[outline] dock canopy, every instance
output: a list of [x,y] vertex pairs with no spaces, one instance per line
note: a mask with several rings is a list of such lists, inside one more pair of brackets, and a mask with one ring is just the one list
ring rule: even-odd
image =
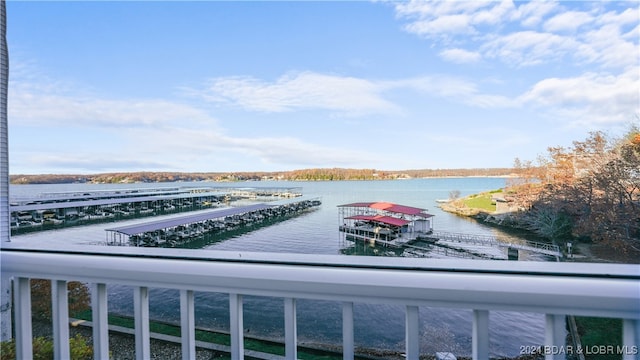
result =
[[105,229],[108,232],[115,232],[131,236],[132,235],[174,227],[181,225],[189,224],[209,220],[227,217],[275,207],[275,205],[269,205],[262,203],[254,205],[213,210],[192,215],[177,217],[164,220],[155,221],[113,228]]
[[396,218],[388,216],[377,215],[373,216],[369,215],[357,215],[353,216],[347,217],[345,219],[357,220],[368,221],[389,225],[398,226],[398,227],[406,225],[410,223],[410,221]]
[[427,218],[433,217],[433,215],[426,213],[426,209],[417,208],[413,207],[395,204],[387,202],[361,202],[359,203],[354,203],[342,205],[339,205],[339,207],[362,207],[402,214],[422,217]]

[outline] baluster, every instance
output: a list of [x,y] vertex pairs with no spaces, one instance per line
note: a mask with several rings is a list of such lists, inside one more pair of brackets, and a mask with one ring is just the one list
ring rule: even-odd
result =
[[195,329],[194,304],[194,292],[189,290],[180,290],[180,297],[181,319],[181,331],[182,353],[182,360],[192,360],[196,358]]
[[57,280],[51,280],[52,308],[53,335],[54,347],[54,359],[64,360],[70,358],[69,339],[69,323],[67,285],[67,281]]
[[147,359],[151,358],[150,349],[149,309],[149,291],[147,287],[138,287],[134,289],[134,312],[135,334],[135,339],[136,359]]
[[16,359],[33,359],[32,344],[32,328],[30,279],[28,278],[19,277],[14,280],[16,289],[15,294],[15,300],[14,305],[15,309],[16,345]]
[[406,356],[408,360],[418,360],[419,358],[420,341],[419,330],[419,308],[416,306],[406,306],[405,338]]
[[109,358],[108,316],[107,295],[106,284],[95,283],[92,288],[91,303],[92,309],[93,335],[94,357],[97,360]]
[[291,298],[284,298],[284,308],[285,330],[285,355],[286,359],[297,360],[297,335],[296,312],[296,308],[295,299]]
[[487,359],[489,358],[489,312],[485,310],[473,310],[473,318],[472,341],[472,357],[474,360]]
[[230,308],[230,324],[231,346],[231,358],[234,360],[240,360],[244,359],[243,329],[243,308],[242,295],[238,294],[229,294]]
[[636,360],[638,356],[638,352],[640,344],[640,321],[632,319],[623,319],[623,360]]
[[[545,333],[545,345],[550,349],[557,349],[565,345],[566,332],[565,315],[550,314],[546,314],[545,318],[546,322]],[[564,357],[564,354],[561,355],[559,350],[557,354],[552,351],[548,351],[545,355],[545,360],[558,360]]]
[[351,302],[344,302],[342,309],[342,316],[343,346],[343,359],[345,360],[354,359],[354,321],[353,316],[354,304]]

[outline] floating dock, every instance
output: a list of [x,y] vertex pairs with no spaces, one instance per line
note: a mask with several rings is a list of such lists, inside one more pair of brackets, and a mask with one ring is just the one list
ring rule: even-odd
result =
[[287,200],[277,201],[270,203],[262,203],[239,207],[235,207],[213,210],[196,214],[162,220],[106,229],[107,244],[119,246],[145,246],[149,247],[166,246],[173,246],[190,241],[206,234],[215,234],[271,219],[297,214],[308,209],[321,205],[320,198],[297,198]]
[[[338,205],[340,222],[339,230],[343,235],[343,240],[368,243],[396,249],[406,255],[416,257],[422,257],[427,256],[431,253],[438,253],[450,257],[490,259],[518,259],[520,250],[559,258],[563,256],[557,245],[537,242],[523,241],[518,243],[501,241],[492,236],[444,232],[434,232],[432,225],[432,215],[428,214],[425,209],[418,208],[384,202],[363,202],[342,205]],[[482,247],[488,249],[507,248],[507,255],[503,257],[496,256],[495,251],[482,251]]]
[[433,216],[424,209],[384,202],[361,202],[342,205],[338,205],[340,222],[339,231],[344,234],[345,239],[364,241],[395,247],[399,247],[416,239],[425,237],[432,232],[433,228],[432,220]]
[[272,201],[302,196],[301,188],[247,187],[242,188],[213,186],[211,187],[174,187],[102,190],[42,193],[35,197],[23,198],[14,198],[10,199],[11,230],[14,234],[102,222],[112,221],[214,208],[242,199]]

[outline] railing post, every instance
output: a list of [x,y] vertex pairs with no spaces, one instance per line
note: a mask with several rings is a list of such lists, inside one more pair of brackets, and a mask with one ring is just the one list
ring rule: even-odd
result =
[[410,360],[418,360],[419,358],[420,341],[419,330],[419,308],[416,306],[406,306],[405,333],[405,338],[406,358]]
[[231,347],[231,358],[234,360],[240,360],[244,359],[243,326],[243,304],[242,295],[230,293],[229,295],[230,307],[230,325]]
[[473,310],[473,318],[472,341],[472,357],[474,360],[489,359],[489,312],[485,310]]
[[33,359],[32,344],[32,328],[31,305],[31,297],[30,278],[19,277],[14,280],[16,290],[15,293],[15,301],[14,305],[15,309],[16,345],[16,359]]
[[182,360],[194,360],[196,357],[195,334],[194,302],[194,292],[189,290],[180,290],[181,325]]
[[68,303],[68,299],[67,282],[60,280],[51,280],[52,306],[52,319],[53,327],[54,349],[54,359],[60,360],[69,359],[70,357],[69,340],[69,326]]
[[[565,315],[550,314],[546,314],[545,318],[546,322],[545,333],[545,344],[548,349],[558,349],[565,345],[566,331]],[[559,360],[565,356],[561,351],[548,351],[545,355],[545,360]]]
[[92,287],[91,301],[92,311],[92,318],[93,326],[92,328],[93,338],[94,360],[109,359],[108,313],[106,284],[95,283]]
[[149,317],[149,291],[147,287],[136,287],[134,290],[134,312],[135,334],[135,341],[136,359],[148,359],[151,357],[150,350],[150,340]]
[[624,319],[623,322],[623,342],[622,340],[623,347],[622,360],[635,360],[638,358],[640,342],[640,321],[631,319]]
[[354,357],[354,325],[353,314],[354,304],[351,302],[344,302],[342,308],[342,314],[343,348],[343,360],[352,360]]
[[297,360],[297,331],[296,312],[296,308],[295,299],[291,298],[284,298],[284,309],[285,331],[285,355],[286,359]]

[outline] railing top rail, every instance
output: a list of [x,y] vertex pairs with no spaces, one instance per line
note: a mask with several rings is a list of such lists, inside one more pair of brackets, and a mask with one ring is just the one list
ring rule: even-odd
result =
[[339,267],[410,270],[459,272],[561,276],[569,276],[603,278],[623,278],[640,280],[640,266],[636,264],[590,263],[573,262],[569,263],[526,261],[507,261],[411,258],[354,256],[288,253],[223,251],[194,249],[176,249],[129,247],[113,247],[97,245],[69,245],[64,247],[41,245],[35,247],[24,243],[6,242],[1,244],[0,250],[42,253],[52,253],[86,255],[96,255],[114,257],[157,258],[180,260],[232,262],[250,263]]
[[49,249],[28,249],[17,246],[5,246],[0,253],[3,274],[18,276],[142,286],[244,294],[252,295],[429,306],[455,307],[477,309],[555,313],[640,319],[640,276],[635,265],[532,262],[506,262],[475,260],[447,260],[342,256],[230,252],[197,250],[113,248],[85,246],[61,250]]

